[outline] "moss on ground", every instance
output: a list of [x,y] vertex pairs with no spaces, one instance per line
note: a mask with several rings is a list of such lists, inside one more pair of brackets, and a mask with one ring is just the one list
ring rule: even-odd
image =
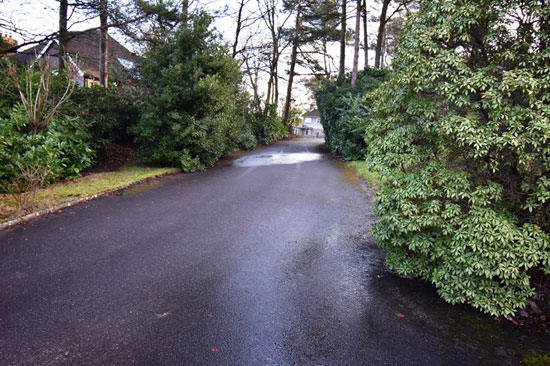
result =
[[[154,168],[131,166],[125,166],[116,171],[91,174],[74,180],[55,183],[39,190],[36,196],[35,206],[33,212],[39,211],[50,207],[81,198],[105,192],[123,188],[146,179],[179,171],[173,168]],[[13,194],[0,194],[0,222],[8,221],[32,212],[21,212],[17,204]]]
[[351,161],[346,163],[355,171],[357,175],[364,179],[368,186],[375,190],[380,187],[382,183],[378,177],[377,173],[370,171],[367,167],[365,161]]

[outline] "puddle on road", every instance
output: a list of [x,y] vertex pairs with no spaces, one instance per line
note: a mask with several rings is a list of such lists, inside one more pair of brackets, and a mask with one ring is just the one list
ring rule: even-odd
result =
[[324,158],[324,154],[304,152],[306,153],[279,153],[273,154],[253,155],[241,157],[233,162],[233,166],[244,167],[250,167],[274,165],[285,164],[296,164],[320,160]]

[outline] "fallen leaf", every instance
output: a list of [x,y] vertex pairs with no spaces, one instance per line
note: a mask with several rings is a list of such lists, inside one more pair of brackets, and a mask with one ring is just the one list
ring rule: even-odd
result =
[[512,323],[515,325],[519,325],[519,322],[515,320],[512,320]]
[[216,347],[212,347],[210,350],[213,352],[217,352],[220,350]]
[[400,313],[396,313],[396,316],[400,318],[404,318],[406,316],[404,314]]
[[539,318],[541,322],[545,322],[547,320],[547,316],[545,315],[541,315]]

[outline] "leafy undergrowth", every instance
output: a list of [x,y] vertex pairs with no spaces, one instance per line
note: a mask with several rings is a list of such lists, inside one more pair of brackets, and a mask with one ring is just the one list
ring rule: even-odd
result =
[[[36,195],[36,199],[33,212],[39,211],[59,204],[108,191],[120,189],[148,178],[156,177],[161,175],[178,172],[176,168],[154,168],[131,166],[126,166],[114,171],[91,174],[71,181],[67,181],[56,183],[39,190]],[[32,212],[22,212],[18,207],[15,199],[14,194],[0,194],[0,222],[8,221]]]
[[540,354],[534,351],[532,351],[522,360],[522,364],[528,366],[550,366],[550,354]]
[[382,183],[378,176],[378,174],[369,170],[366,165],[366,162],[362,161],[351,161],[347,163],[362,179],[364,179],[368,186],[374,190],[376,190],[380,187]]

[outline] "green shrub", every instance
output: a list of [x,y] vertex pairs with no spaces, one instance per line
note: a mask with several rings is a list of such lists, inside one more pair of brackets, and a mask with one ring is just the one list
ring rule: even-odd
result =
[[198,157],[192,157],[187,149],[184,149],[181,155],[180,159],[180,163],[179,165],[181,169],[185,172],[192,172],[202,170],[206,169],[205,168]]
[[54,178],[73,178],[79,176],[82,170],[91,166],[95,154],[90,147],[91,136],[80,120],[73,118],[65,118],[55,117],[50,124],[45,132],[33,134],[29,131],[27,115],[22,105],[17,104],[12,110],[9,118],[0,118],[0,185],[3,190],[7,190],[11,180],[19,175],[21,167],[38,166],[46,167],[51,171],[50,180]]
[[144,106],[144,111],[139,122],[129,130],[135,135],[135,142],[139,145],[138,153],[151,162],[167,164],[181,167],[186,170],[196,170],[213,165],[222,155],[237,148],[238,139],[243,130],[247,99],[241,88],[241,74],[236,60],[231,57],[217,36],[209,28],[212,19],[205,15],[194,16],[189,25],[178,29],[171,38],[151,51],[142,66],[141,74],[144,83],[152,91]]
[[244,131],[238,136],[238,140],[237,142],[240,149],[245,150],[253,150],[257,144],[258,143],[256,138],[252,132],[250,131]]
[[86,124],[93,137],[94,147],[98,149],[102,148],[106,142],[111,142],[127,146],[133,144],[133,139],[128,131],[130,127],[136,124],[140,117],[140,110],[144,98],[143,93],[139,88],[133,87],[117,87],[105,88],[98,86],[94,86],[89,88],[81,88],[76,90],[71,97],[69,102],[64,109],[64,114],[72,116],[79,116]]
[[373,228],[373,236],[386,251],[388,264],[400,273],[424,278],[435,284],[442,298],[452,303],[466,303],[492,314],[511,314],[525,305],[532,292],[529,271],[538,268],[550,273],[550,87],[549,8],[544,9],[539,1],[504,2],[495,0],[449,2],[445,0],[422,1],[420,11],[410,19],[405,27],[395,60],[393,78],[376,90],[369,102],[375,105],[366,135],[368,166],[378,171],[385,183],[377,193],[376,210],[382,220]]
[[288,130],[277,113],[276,106],[272,104],[269,104],[249,114],[247,119],[247,123],[250,127],[258,143],[263,144],[267,144],[279,140],[288,136]]
[[8,75],[7,68],[7,64],[0,59],[0,118],[8,118],[10,114],[12,108],[19,100],[18,96],[18,92],[16,87],[10,79]]
[[368,123],[370,107],[362,103],[366,93],[375,89],[388,77],[388,70],[366,69],[359,73],[356,85],[352,87],[350,76],[334,80],[328,80],[324,82],[321,88],[316,94],[316,100],[324,130],[326,143],[332,152],[341,156],[347,160],[359,160],[364,159],[366,146],[364,139],[364,134]]

